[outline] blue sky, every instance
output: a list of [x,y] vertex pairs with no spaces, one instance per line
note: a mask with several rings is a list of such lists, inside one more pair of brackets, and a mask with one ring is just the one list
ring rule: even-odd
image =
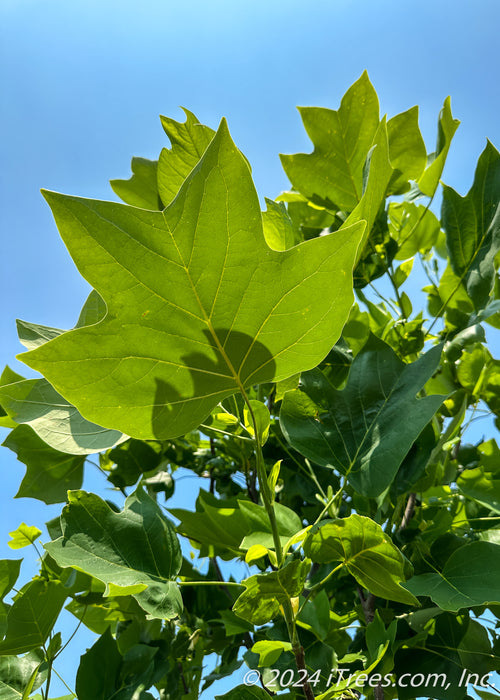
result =
[[[0,321],[0,363],[32,375],[12,358],[20,351],[15,330],[15,317],[65,328],[73,325],[88,291],[59,238],[49,210],[39,192],[40,187],[83,196],[114,199],[107,179],[128,176],[131,155],[155,158],[166,141],[157,116],[161,113],[181,120],[180,104],[194,111],[202,121],[214,127],[226,115],[233,138],[251,162],[259,195],[273,197],[288,186],[277,154],[311,150],[295,105],[317,105],[336,108],[344,92],[366,68],[381,100],[381,111],[393,115],[419,103],[422,132],[431,151],[435,144],[437,115],[445,97],[451,95],[454,115],[461,120],[443,179],[463,194],[471,184],[474,166],[487,138],[500,145],[500,92],[498,88],[498,34],[500,7],[498,0],[471,2],[421,0],[418,4],[389,0],[233,1],[219,0],[174,3],[169,0],[49,0],[3,0],[0,8],[2,156],[0,221],[3,233],[1,271],[4,303]],[[12,554],[4,545],[9,531],[25,518],[39,525],[58,511],[27,500],[11,501],[24,471],[7,450],[2,450],[3,502],[0,541],[4,557]]]

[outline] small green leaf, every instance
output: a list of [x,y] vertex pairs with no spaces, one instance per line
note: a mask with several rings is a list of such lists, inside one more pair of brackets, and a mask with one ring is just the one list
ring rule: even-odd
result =
[[429,596],[441,609],[456,612],[463,608],[491,603],[500,603],[500,591],[497,584],[500,579],[500,545],[488,542],[478,541],[459,548],[449,557],[441,573],[427,573],[416,576],[409,580],[405,585],[415,596]]
[[305,242],[286,251],[272,251],[263,237],[261,211],[248,165],[232,141],[224,121],[199,164],[186,179],[174,201],[161,213],[115,204],[46,193],[62,235],[82,274],[105,300],[109,311],[100,323],[69,331],[22,356],[25,362],[41,371],[52,385],[88,419],[141,439],[173,438],[197,427],[221,400],[245,387],[271,380],[277,381],[318,364],[338,338],[353,301],[351,271],[365,226],[362,222],[332,235]]
[[268,478],[268,484],[272,502],[274,502],[276,493],[276,485],[279,477],[282,461],[281,459],[274,464],[269,473]]
[[56,450],[49,446],[27,425],[19,425],[10,433],[2,444],[15,452],[19,461],[23,462],[28,469],[16,495],[17,498],[26,497],[35,498],[48,504],[66,501],[67,491],[71,489],[79,488],[82,483],[85,456],[71,455]]
[[265,198],[267,210],[262,214],[263,222],[263,230],[266,241],[271,249],[281,251],[286,250],[300,242],[298,234],[283,202],[276,202],[273,200]]
[[8,542],[8,546],[13,549],[20,549],[30,545],[43,533],[35,526],[29,526],[22,522],[20,526],[15,530],[9,533],[12,539],[12,540]]
[[433,197],[438,186],[443,171],[450,146],[454,135],[461,121],[453,118],[451,110],[451,102],[450,97],[447,97],[439,116],[438,125],[438,134],[436,152],[431,156],[432,160],[418,181],[418,185],[421,192],[429,197]]
[[138,157],[133,157],[131,163],[132,177],[128,180],[116,179],[109,181],[114,192],[126,203],[133,206],[150,210],[159,210],[163,208],[162,202],[158,193],[157,178],[158,162]]
[[333,467],[348,476],[349,481],[358,492],[367,496],[375,496],[383,492],[391,482],[409,449],[442,402],[443,396],[431,396],[419,399],[414,398],[437,368],[441,353],[441,347],[434,347],[413,364],[404,364],[387,345],[373,335],[369,341],[353,361],[345,390],[339,391],[331,386],[322,372],[316,369],[302,374],[300,389],[285,394],[280,414],[280,421],[284,434],[291,445],[305,456],[323,466]]
[[351,211],[361,199],[363,187],[363,171],[366,159],[379,124],[379,106],[377,94],[369,80],[368,75],[366,71],[349,89],[343,97],[338,111],[322,108],[307,107],[299,109],[306,130],[315,147],[312,154],[281,155],[281,161],[284,169],[294,188],[313,201],[346,210]]
[[261,445],[264,445],[268,438],[270,423],[270,416],[269,411],[266,405],[260,401],[256,400],[249,400],[250,408],[245,405],[244,412],[244,421],[246,429],[251,435],[255,437],[254,420],[257,431],[259,441]]
[[259,654],[259,667],[272,667],[284,651],[292,651],[292,646],[290,642],[277,641],[271,640],[263,640],[255,643],[250,651]]
[[22,588],[8,612],[7,619],[7,633],[4,640],[0,644],[0,655],[20,654],[37,648],[43,645],[51,632],[67,596],[67,592],[60,582],[37,578]]
[[310,561],[294,560],[281,569],[269,573],[253,576],[242,581],[246,589],[238,598],[233,606],[233,610],[235,614],[257,625],[262,625],[275,617],[284,601],[297,596],[302,592],[307,575],[310,569]]
[[44,546],[61,567],[71,567],[95,577],[106,584],[106,595],[126,596],[133,595],[141,607],[152,616],[162,619],[170,619],[180,614],[182,607],[181,597],[174,580],[180,569],[182,558],[179,543],[172,525],[164,516],[154,501],[140,488],[127,498],[123,511],[116,513],[97,495],[80,491],[68,493],[69,503],[63,510],[61,517],[62,537]]
[[418,253],[427,254],[436,243],[440,230],[440,223],[434,213],[422,205],[417,205],[411,202],[391,202],[388,209],[389,230],[392,237],[399,244],[399,249],[395,256],[396,260],[406,260],[413,257]]
[[378,524],[366,517],[353,514],[347,518],[326,522],[308,535],[304,543],[304,552],[315,562],[320,563],[343,562],[348,570],[355,578],[360,585],[366,588],[374,595],[412,605],[418,604],[416,598],[400,585],[406,579],[405,571],[409,563]]

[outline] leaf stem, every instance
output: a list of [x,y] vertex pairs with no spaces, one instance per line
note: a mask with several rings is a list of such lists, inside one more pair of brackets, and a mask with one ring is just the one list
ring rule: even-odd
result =
[[[247,406],[253,427],[257,474],[258,481],[263,502],[270,522],[279,569],[283,566],[284,558],[272,497],[267,479],[267,475],[261,445],[261,437],[258,424],[249,399],[242,388],[242,396]],[[305,671],[302,689],[306,700],[314,700],[314,693],[307,679],[307,668],[305,662],[304,648],[301,644],[290,599],[286,598],[283,602],[283,612],[298,671]]]

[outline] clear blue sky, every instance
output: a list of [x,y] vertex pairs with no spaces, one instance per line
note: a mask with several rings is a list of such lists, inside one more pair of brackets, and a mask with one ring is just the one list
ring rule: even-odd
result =
[[[471,184],[474,168],[487,137],[500,146],[500,92],[498,88],[500,4],[497,0],[420,0],[419,4],[392,0],[252,0],[192,0],[183,4],[166,0],[3,0],[0,7],[2,168],[0,175],[2,246],[1,269],[3,308],[0,320],[0,363],[30,373],[12,359],[19,350],[15,327],[15,317],[65,328],[73,325],[88,291],[59,238],[49,210],[38,191],[41,187],[83,196],[114,199],[107,179],[128,176],[131,155],[155,158],[166,141],[157,116],[162,113],[182,120],[179,105],[188,107],[213,128],[226,115],[233,138],[251,162],[259,195],[273,197],[288,186],[277,154],[311,150],[295,105],[318,105],[336,108],[343,93],[366,68],[379,94],[382,112],[391,116],[416,104],[420,104],[421,128],[430,150],[435,146],[437,115],[445,97],[451,95],[454,114],[461,120],[443,179],[464,194]],[[25,519],[38,526],[58,512],[28,500],[11,501],[24,471],[5,448],[0,454],[3,477],[3,500],[0,542],[2,556],[13,555],[4,545],[8,531]]]

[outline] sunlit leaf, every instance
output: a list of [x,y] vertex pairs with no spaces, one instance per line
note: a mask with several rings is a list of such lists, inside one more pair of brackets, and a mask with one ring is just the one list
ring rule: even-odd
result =
[[198,165],[184,183],[178,196],[164,212],[149,212],[120,205],[46,193],[63,236],[81,272],[106,301],[109,314],[98,324],[70,331],[21,356],[31,366],[38,369],[89,420],[139,438],[175,437],[197,427],[220,400],[250,385],[286,377],[313,366],[325,356],[338,337],[352,303],[351,270],[364,228],[364,222],[283,252],[272,251],[264,241],[259,203],[246,161],[233,144],[224,122]]

